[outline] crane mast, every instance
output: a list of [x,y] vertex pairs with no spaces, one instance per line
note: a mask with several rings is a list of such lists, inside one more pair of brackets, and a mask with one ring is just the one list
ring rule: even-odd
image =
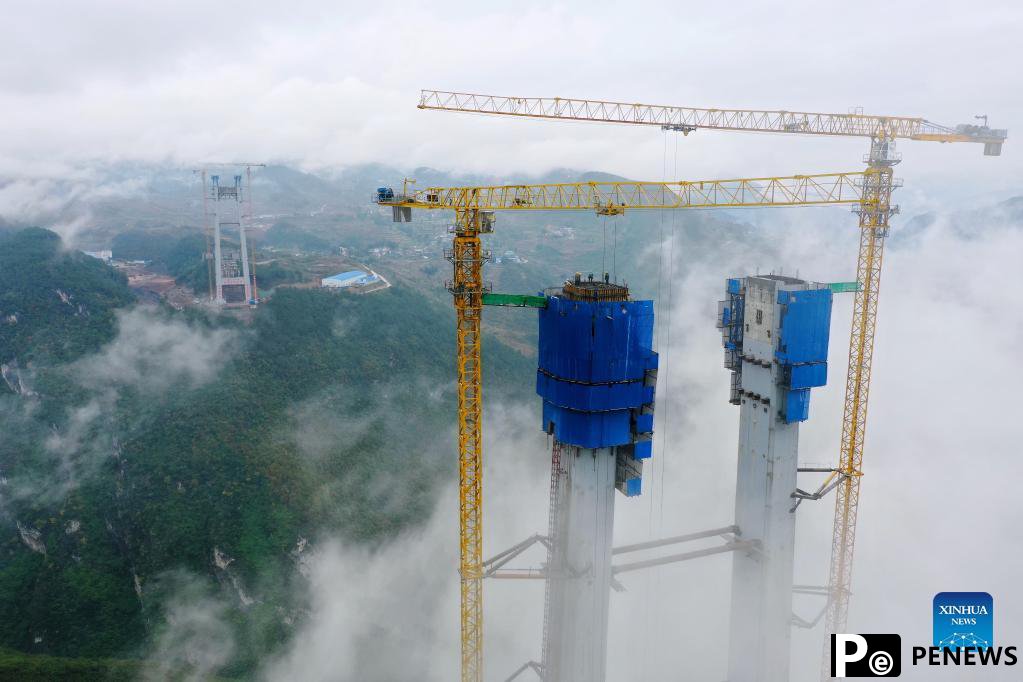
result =
[[854,299],[838,470],[842,479],[837,487],[832,552],[830,564],[828,602],[826,608],[824,654],[822,665],[822,679],[830,679],[830,634],[843,631],[846,627],[851,589],[852,569],[869,392],[884,243],[888,234],[890,217],[899,210],[891,202],[891,193],[898,183],[894,180],[892,167],[899,161],[892,138],[883,135],[872,138],[863,185],[863,200],[858,207],[860,235],[857,269],[857,281],[860,285]]
[[456,212],[452,253],[453,275],[450,290],[454,298],[456,317],[459,465],[460,571],[460,615],[462,640],[480,642],[480,647],[462,647],[462,680],[482,680],[482,445],[481,319],[483,294],[482,267],[484,255],[480,238],[480,211],[473,206],[475,193],[468,192],[466,205]]
[[553,120],[569,120],[655,126],[685,134],[701,129],[817,135],[869,137],[871,141],[859,213],[860,240],[857,267],[858,288],[854,304],[840,450],[832,550],[830,566],[822,680],[830,678],[830,634],[843,631],[847,623],[869,391],[883,250],[891,216],[898,211],[891,203],[891,193],[896,185],[891,168],[899,160],[893,149],[897,139],[937,142],[969,142],[982,144],[985,156],[999,156],[1008,130],[989,128],[986,115],[975,117],[983,120],[983,125],[963,124],[951,127],[915,117],[735,109],[681,107],[571,98],[513,97],[423,89],[418,107],[427,109]]
[[529,184],[475,187],[435,187],[397,193],[389,188],[379,188],[373,199],[378,205],[391,206],[396,223],[411,219],[411,209],[453,210],[455,214],[453,246],[447,255],[453,266],[453,278],[448,284],[456,307],[457,326],[460,558],[461,678],[464,682],[483,682],[482,561],[482,408],[481,385],[481,316],[484,296],[488,291],[481,268],[490,255],[482,246],[481,236],[493,230],[493,211],[591,210],[600,215],[619,215],[628,210],[655,210],[860,204],[868,173],[853,172],[779,177],[667,182],[640,182],[630,181]]

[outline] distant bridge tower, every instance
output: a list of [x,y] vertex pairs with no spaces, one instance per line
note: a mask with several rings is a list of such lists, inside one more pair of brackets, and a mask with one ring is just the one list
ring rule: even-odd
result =
[[808,419],[810,388],[826,385],[832,290],[827,286],[784,276],[766,275],[727,280],[727,299],[719,304],[718,327],[722,330],[726,368],[732,370],[730,402],[740,406],[740,419],[735,517],[739,538],[754,543],[750,549],[734,553],[728,682],[789,682],[795,528],[795,509],[802,496],[797,488],[799,422]]
[[206,255],[211,261],[211,300],[218,305],[246,303],[256,305],[255,275],[251,268],[247,229],[247,224],[251,217],[251,204],[247,202],[251,182],[243,184],[243,175],[235,174],[230,183],[224,182],[219,174],[208,174],[204,169],[203,174],[205,219],[207,232],[212,234],[212,252]]
[[542,670],[544,679],[559,682],[600,682],[605,680],[609,601],[612,582],[612,537],[616,489],[629,497],[641,494],[642,461],[650,457],[657,355],[652,349],[654,315],[652,301],[630,301],[628,287],[578,276],[548,298],[546,306],[539,311],[539,364],[536,390],[543,399],[543,428],[553,436],[552,475]]

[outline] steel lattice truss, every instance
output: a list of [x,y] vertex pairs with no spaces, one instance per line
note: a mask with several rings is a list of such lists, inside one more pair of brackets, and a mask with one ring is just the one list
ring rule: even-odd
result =
[[978,127],[950,127],[937,124],[918,117],[881,116],[853,113],[842,114],[811,112],[683,107],[555,97],[514,97],[429,90],[422,90],[419,108],[548,119],[608,122],[612,123],[662,126],[686,132],[701,129],[849,136],[883,137],[946,142],[1000,142],[1005,140],[1004,131],[982,130]]
[[680,209],[845,204],[858,203],[862,197],[865,171],[797,176],[667,182],[646,182],[624,181],[509,185],[470,187],[438,187],[422,189],[379,202],[413,208],[458,210],[467,207],[485,211],[508,210],[588,210],[614,214],[637,209]]

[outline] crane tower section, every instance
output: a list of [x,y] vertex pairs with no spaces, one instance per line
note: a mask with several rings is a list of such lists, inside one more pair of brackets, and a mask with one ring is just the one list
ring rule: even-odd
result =
[[753,541],[752,550],[735,553],[733,565],[729,668],[728,680],[735,682],[788,682],[795,532],[794,495],[797,489],[799,423],[808,419],[811,388],[826,385],[832,294],[830,287],[776,274],[727,280],[727,299],[719,303],[718,326],[722,332],[726,368],[732,371],[730,402],[740,407],[735,523],[742,540]]
[[212,260],[213,290],[213,302],[220,305],[229,304],[256,304],[254,278],[250,268],[249,249],[245,223],[248,217],[243,210],[247,189],[243,186],[242,175],[235,175],[230,183],[223,182],[220,175],[209,175],[209,184],[204,188],[207,228],[212,234],[212,253],[206,256]]
[[547,305],[539,311],[539,364],[536,390],[543,400],[543,429],[554,438],[543,655],[543,679],[561,682],[599,682],[605,679],[615,490],[632,497],[641,493],[642,462],[651,456],[654,398],[658,357],[652,348],[654,315],[652,301],[630,301],[628,287],[578,275],[559,289],[547,292]]

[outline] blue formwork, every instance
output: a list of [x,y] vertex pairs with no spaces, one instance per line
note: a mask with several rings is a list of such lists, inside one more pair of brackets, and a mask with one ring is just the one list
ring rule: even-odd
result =
[[827,382],[827,362],[816,362],[811,364],[797,365],[791,367],[789,382],[790,389],[800,389],[824,386]]
[[810,388],[787,390],[785,396],[784,415],[786,423],[808,420],[809,410]]
[[575,381],[565,381],[540,370],[537,376],[537,393],[544,397],[545,401],[558,406],[591,412],[601,412],[611,410],[622,410],[644,404],[653,402],[654,387],[645,386],[641,380],[594,384]]
[[[539,336],[536,390],[543,400],[542,428],[562,443],[585,448],[598,448],[632,445],[630,457],[637,460],[648,458],[653,427],[654,381],[659,356],[652,349],[654,316],[652,301],[578,301],[559,296],[547,296],[547,307],[539,310]],[[638,478],[636,483],[625,483],[625,489],[638,495]]]
[[539,368],[560,380],[595,384],[642,380],[647,370],[656,368],[657,354],[652,350],[654,313],[652,301],[587,302],[549,296],[547,308],[540,309],[539,322]]
[[[809,413],[810,388],[827,385],[827,362],[832,304],[832,292],[829,287],[778,291],[779,326],[774,357],[780,369],[777,382],[784,391],[780,412],[787,423],[807,420]],[[726,300],[721,302],[718,326],[722,331],[722,342],[726,352],[725,366],[733,372],[730,402],[738,405],[743,391],[742,368],[745,295],[744,279],[731,278],[726,281]]]
[[810,388],[825,385],[827,380],[827,359],[829,343],[832,302],[832,291],[828,288],[792,291],[779,291],[778,296],[781,312],[778,342],[775,357],[783,369],[783,376],[787,382],[783,416],[787,423],[807,420],[809,415]]
[[829,342],[832,295],[830,288],[778,292],[778,303],[782,305],[782,313],[778,346],[776,356],[781,363],[791,365],[826,362]]

